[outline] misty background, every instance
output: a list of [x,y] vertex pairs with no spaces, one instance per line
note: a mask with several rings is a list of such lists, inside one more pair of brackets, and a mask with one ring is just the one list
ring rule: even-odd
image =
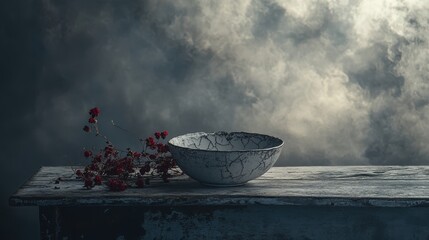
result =
[[86,164],[82,154],[83,147],[95,147],[102,141],[82,132],[82,127],[87,122],[87,110],[97,105],[101,110],[100,124],[105,133],[118,145],[136,147],[139,143],[132,137],[110,126],[110,119],[143,138],[157,130],[168,130],[171,136],[200,131],[243,131],[264,133],[282,138],[286,144],[277,166],[310,165],[420,165],[429,163],[429,3],[418,0],[326,0],[322,1],[302,0],[179,1],[131,0],[122,1],[10,0],[0,2],[1,98],[2,121],[0,174],[1,194],[1,239],[28,239],[38,235],[37,207],[15,208],[8,207],[8,197],[43,165],[75,165]]

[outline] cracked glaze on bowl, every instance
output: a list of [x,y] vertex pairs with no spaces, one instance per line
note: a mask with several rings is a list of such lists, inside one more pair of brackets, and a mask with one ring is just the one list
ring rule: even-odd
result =
[[243,184],[262,175],[272,167],[279,157],[284,142],[280,139],[265,135],[253,133],[237,132],[228,133],[224,132],[208,133],[198,132],[182,135],[174,138],[169,141],[170,152],[180,168],[189,176],[205,185],[218,186],[235,186]]

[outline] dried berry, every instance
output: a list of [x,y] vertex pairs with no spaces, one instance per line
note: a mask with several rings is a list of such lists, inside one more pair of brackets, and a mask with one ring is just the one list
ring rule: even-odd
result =
[[168,135],[168,131],[164,130],[165,131],[161,132],[161,136],[164,140]]
[[95,107],[89,110],[89,114],[94,118],[94,117],[98,117],[100,113],[100,109],[97,107]]
[[146,145],[150,147],[154,146],[156,144],[153,137],[148,137],[146,140]]
[[139,173],[140,171],[140,174],[144,175],[146,173],[150,172],[150,168],[149,164],[144,165],[142,168],[141,166]]
[[84,152],[84,156],[87,158],[91,156],[92,156],[92,152],[88,150],[85,150]]
[[101,176],[98,175],[94,177],[94,181],[95,185],[101,185],[102,184],[102,180]]
[[97,122],[98,121],[94,118],[92,117],[88,119],[88,122],[93,124]]
[[93,187],[94,185],[94,181],[93,183],[92,179],[85,179],[84,186],[89,189]]
[[115,178],[113,179],[109,179],[108,184],[109,189],[112,191],[123,191],[127,188],[127,184],[123,181],[119,179]]
[[84,131],[86,132],[90,132],[91,130],[89,126],[85,125],[83,128]]
[[140,141],[145,143],[143,147],[140,151],[135,151],[130,148],[124,150],[116,148],[109,140],[109,139],[100,132],[100,127],[97,123],[97,118],[100,114],[100,109],[96,107],[89,110],[90,117],[88,121],[91,125],[85,125],[82,129],[86,132],[94,131],[95,136],[101,137],[107,145],[95,154],[89,150],[84,150],[83,155],[87,158],[91,158],[91,163],[86,166],[83,170],[78,170],[74,173],[84,182],[84,187],[90,189],[97,185],[101,185],[105,183],[111,191],[123,191],[132,186],[141,188],[149,184],[152,178],[159,178],[168,183],[170,177],[177,173],[181,173],[177,169],[174,161],[168,151],[168,146],[161,141],[168,135],[168,131],[156,132],[144,140],[139,138]]

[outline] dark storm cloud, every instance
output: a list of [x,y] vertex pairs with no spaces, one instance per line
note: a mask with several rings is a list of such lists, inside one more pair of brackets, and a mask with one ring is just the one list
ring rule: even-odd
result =
[[[339,1],[296,2],[292,1],[218,1],[200,2],[178,1],[149,1],[120,3],[116,1],[105,1],[96,3],[44,1],[44,42],[47,51],[43,78],[48,82],[39,93],[38,125],[36,132],[41,147],[47,147],[59,139],[71,144],[81,137],[73,127],[80,126],[85,110],[94,105],[102,106],[106,120],[114,119],[142,136],[158,129],[169,128],[173,135],[195,131],[239,130],[273,134],[286,140],[287,145],[279,164],[356,164],[427,163],[427,148],[418,142],[429,142],[423,130],[428,127],[426,119],[427,74],[416,75],[415,68],[428,68],[424,52],[427,46],[428,9],[417,1],[361,1],[350,3]],[[45,123],[53,111],[61,116],[60,132]],[[128,142],[119,136],[120,141]]]

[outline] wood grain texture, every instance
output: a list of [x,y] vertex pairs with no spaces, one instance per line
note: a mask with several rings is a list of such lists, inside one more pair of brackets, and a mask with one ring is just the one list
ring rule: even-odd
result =
[[[17,206],[158,206],[216,205],[251,205],[255,204],[270,205],[333,206],[374,207],[429,207],[429,166],[336,166],[334,167],[275,167],[259,178],[249,182],[245,186],[218,188],[204,186],[184,176],[173,179],[170,183],[154,183],[144,189],[131,188],[123,192],[109,192],[105,186],[98,186],[90,190],[84,189],[81,181],[75,178],[71,167],[43,167],[20,189],[9,199],[10,205]],[[64,180],[55,185],[55,180],[60,177]]]

